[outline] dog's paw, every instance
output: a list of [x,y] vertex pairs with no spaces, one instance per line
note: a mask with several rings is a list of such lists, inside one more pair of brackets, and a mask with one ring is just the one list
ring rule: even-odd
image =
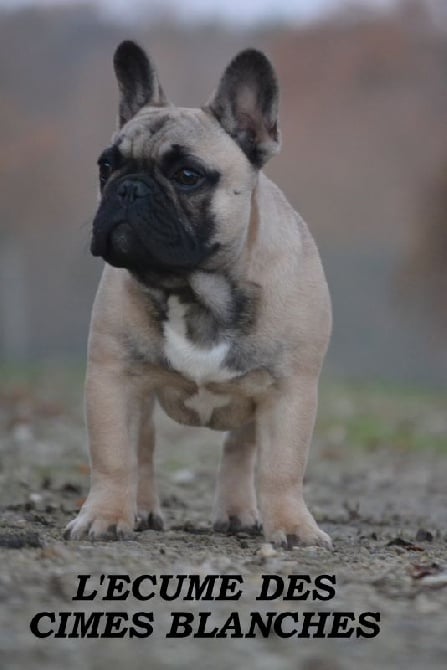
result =
[[164,522],[163,517],[160,510],[149,511],[144,509],[139,509],[137,514],[136,523],[136,530],[141,531],[147,530],[151,530],[164,531]]
[[289,514],[282,518],[268,518],[264,524],[264,531],[266,539],[271,542],[274,546],[292,550],[294,547],[313,546],[323,547],[329,550],[333,549],[332,542],[328,534],[320,529],[308,509],[305,507],[293,515]]
[[279,529],[270,534],[267,538],[274,546],[284,548],[290,550],[296,547],[311,546],[316,546],[325,548],[332,551],[333,547],[330,536],[319,528],[312,529],[306,528],[300,525],[292,529],[291,533],[283,529]]
[[78,540],[86,538],[90,540],[121,540],[132,539],[134,526],[134,515],[125,514],[121,511],[116,513],[105,513],[97,512],[93,509],[86,509],[82,508],[77,517],[70,522],[66,527],[64,534],[64,539],[74,540]]
[[213,528],[215,532],[233,534],[239,532],[244,532],[255,535],[260,534],[262,528],[257,510],[247,509],[249,510],[233,511],[230,513],[216,513],[213,522]]

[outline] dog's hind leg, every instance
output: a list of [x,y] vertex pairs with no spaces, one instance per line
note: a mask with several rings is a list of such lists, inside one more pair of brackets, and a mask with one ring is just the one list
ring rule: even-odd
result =
[[137,507],[137,528],[140,530],[150,529],[159,530],[163,530],[164,524],[160,508],[155,479],[154,464],[155,432],[153,418],[153,413],[154,399],[152,397],[142,411],[138,439],[138,484]]
[[219,532],[236,532],[242,530],[253,532],[260,532],[259,518],[256,501],[255,482],[256,447],[255,434],[255,424],[251,423],[229,433],[225,441],[219,468],[213,516],[213,525],[215,530]]

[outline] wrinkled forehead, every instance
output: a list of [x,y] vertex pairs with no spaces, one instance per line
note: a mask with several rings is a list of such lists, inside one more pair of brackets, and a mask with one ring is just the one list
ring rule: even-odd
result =
[[154,108],[148,107],[140,110],[114,137],[114,142],[119,148],[121,154],[128,159],[140,160],[151,158],[155,160],[161,159],[175,145],[181,146],[186,152],[212,163],[213,159],[218,163],[226,162],[233,152],[239,153],[238,147],[234,143],[211,115],[202,109],[173,108]]

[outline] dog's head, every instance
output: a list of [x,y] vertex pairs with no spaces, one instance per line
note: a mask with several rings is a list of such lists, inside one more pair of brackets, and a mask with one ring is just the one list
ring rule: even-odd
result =
[[245,50],[238,54],[226,69],[210,102],[202,108],[178,108],[168,103],[147,54],[135,43],[127,41],[119,45],[114,56],[114,66],[120,90],[119,129],[98,159],[101,199],[93,224],[92,254],[103,258],[113,266],[126,268],[141,278],[168,275],[184,275],[196,269],[216,269],[229,263],[242,249],[250,222],[251,198],[259,169],[280,146],[277,120],[278,90],[276,77],[268,58],[257,50]]

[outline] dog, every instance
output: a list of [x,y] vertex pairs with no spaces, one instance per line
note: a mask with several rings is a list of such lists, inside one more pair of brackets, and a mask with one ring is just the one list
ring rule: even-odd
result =
[[318,380],[330,337],[332,319],[330,298],[318,251],[309,230],[276,185],[263,173],[262,167],[280,148],[277,77],[269,60],[260,50],[244,49],[230,62],[209,102],[200,108],[180,108],[168,103],[150,58],[138,44],[127,40],[118,46],[113,60],[120,93],[118,130],[99,159],[100,202],[93,224],[91,252],[106,261],[92,311],[86,381],[86,416],[91,462],[91,489],[77,517],[67,525],[66,538],[126,539],[138,528],[164,529],[154,475],[154,444],[153,409],[155,401],[178,423],[227,431],[220,463],[213,514],[214,530],[220,532],[262,529],[266,539],[278,546],[311,545],[332,546],[329,536],[319,528],[303,499],[303,479],[317,411]]

